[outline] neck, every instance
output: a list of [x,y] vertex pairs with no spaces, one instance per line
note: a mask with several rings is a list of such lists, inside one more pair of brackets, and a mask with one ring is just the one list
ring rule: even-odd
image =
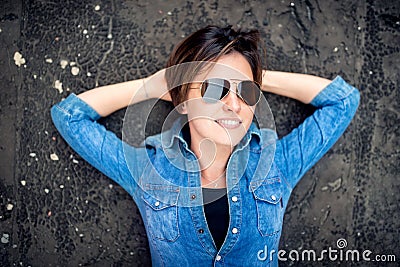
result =
[[198,141],[191,139],[191,149],[197,157],[200,165],[202,178],[201,181],[203,187],[221,188],[226,187],[226,178],[225,174],[227,163],[232,152],[232,148],[229,146],[225,146],[216,144],[208,139],[204,139],[199,142]]

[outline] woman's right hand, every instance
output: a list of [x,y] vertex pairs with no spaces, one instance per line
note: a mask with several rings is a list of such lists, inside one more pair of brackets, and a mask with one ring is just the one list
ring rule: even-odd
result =
[[161,99],[167,101],[171,101],[171,98],[167,88],[167,85],[165,77],[165,69],[163,69],[146,78],[145,79],[144,84],[144,88],[143,89],[147,91],[150,98],[156,98]]

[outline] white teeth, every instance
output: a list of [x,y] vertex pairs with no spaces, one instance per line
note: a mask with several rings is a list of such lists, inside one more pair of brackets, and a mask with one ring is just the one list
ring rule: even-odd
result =
[[226,125],[238,125],[239,123],[239,121],[231,120],[218,120],[218,122]]

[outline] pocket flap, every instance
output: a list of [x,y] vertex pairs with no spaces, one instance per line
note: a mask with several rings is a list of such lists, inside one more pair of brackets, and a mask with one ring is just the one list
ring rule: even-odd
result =
[[145,184],[143,188],[144,192],[142,198],[149,206],[155,210],[161,210],[172,206],[176,206],[178,201],[179,193],[179,187],[177,186],[164,185],[154,184]]
[[276,204],[281,200],[282,196],[282,192],[281,179],[278,177],[274,177],[272,178],[254,181],[252,181],[250,185],[250,189],[252,192],[256,200],[259,200],[268,202],[272,204]]

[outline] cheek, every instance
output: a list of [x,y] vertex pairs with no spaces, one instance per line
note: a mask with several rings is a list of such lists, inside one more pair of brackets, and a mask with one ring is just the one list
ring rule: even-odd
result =
[[196,98],[198,99],[191,99],[186,102],[187,112],[188,118],[189,120],[199,118],[206,118],[215,119],[215,115],[218,114],[222,107],[218,104],[212,104],[212,105],[205,103],[204,102],[201,98]]
[[241,109],[241,116],[245,122],[251,124],[252,121],[254,116],[255,108],[256,107],[246,106],[248,105],[243,105]]

